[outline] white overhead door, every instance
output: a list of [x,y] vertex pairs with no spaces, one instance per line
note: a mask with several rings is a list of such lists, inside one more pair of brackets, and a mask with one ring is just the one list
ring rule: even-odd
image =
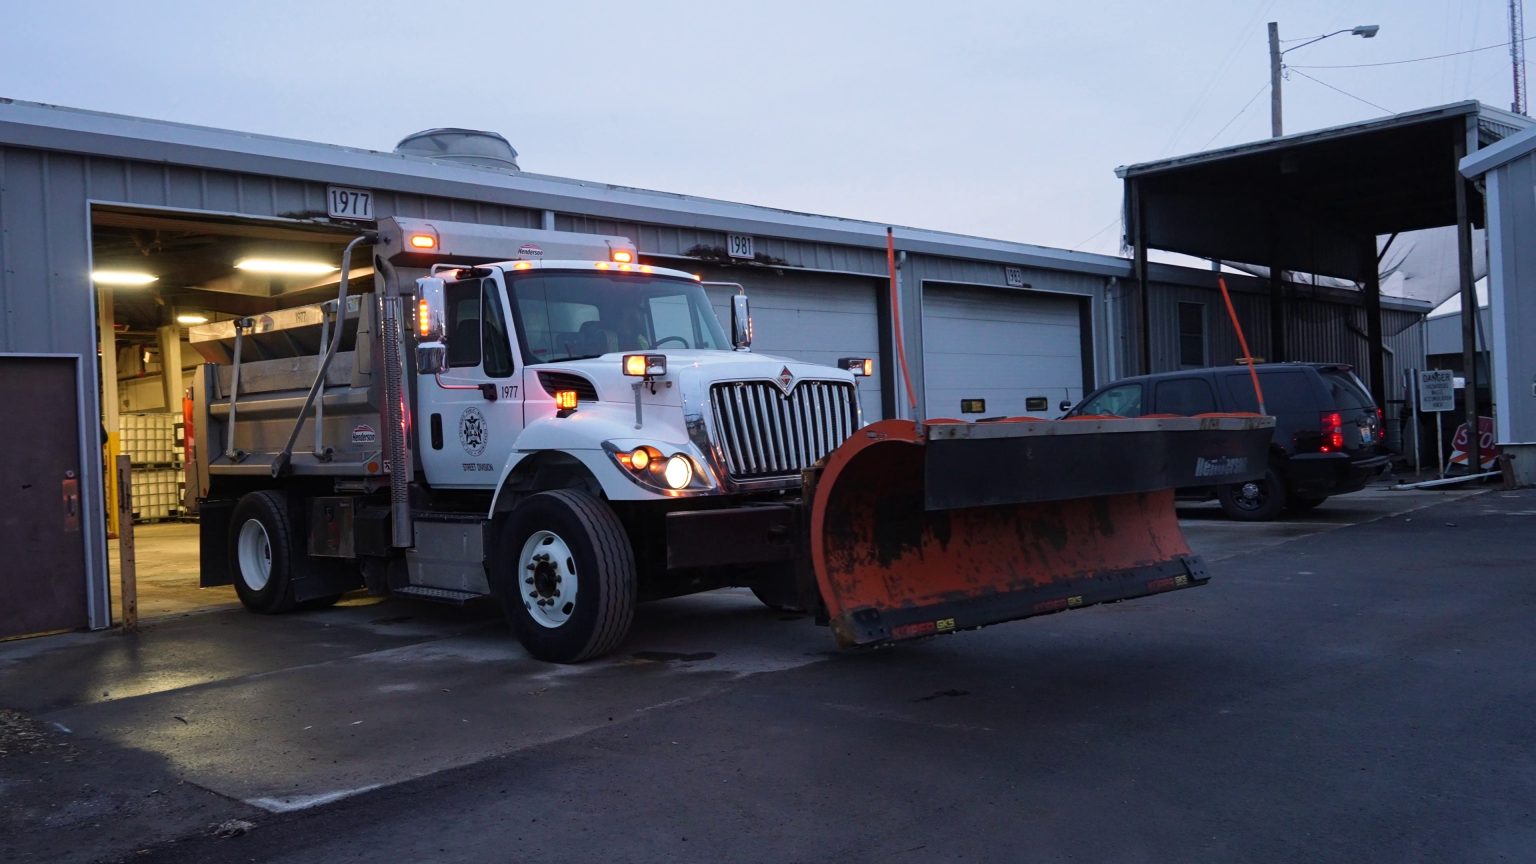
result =
[[[834,366],[841,357],[872,357],[880,364],[878,316],[874,281],[786,271],[784,276],[771,276],[733,269],[705,274],[705,279],[736,282],[744,286],[750,299],[755,331],[752,349],[755,353],[779,355],[805,362]],[[882,418],[879,371],[874,378],[859,378],[860,401],[866,423]],[[731,287],[705,285],[722,327],[729,333]]]
[[962,417],[962,400],[986,400],[982,416],[1030,416],[1049,418],[1061,415],[1060,404],[1064,399],[1074,403],[1083,397],[1083,373],[1080,298],[1025,291],[926,284],[924,288],[924,374],[926,417]]

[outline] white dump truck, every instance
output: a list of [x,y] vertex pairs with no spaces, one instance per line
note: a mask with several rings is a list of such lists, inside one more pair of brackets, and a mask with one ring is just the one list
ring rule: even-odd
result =
[[[1243,478],[1261,464],[1268,431],[1258,420],[1211,418],[1184,427],[1171,420],[1038,424],[862,423],[857,388],[869,359],[848,357],[838,369],[752,353],[748,298],[736,291],[727,335],[696,275],[646,264],[626,238],[389,218],[346,246],[335,300],[191,328],[191,342],[207,361],[194,385],[195,469],[200,502],[202,585],[234,584],[243,605],[259,614],[328,605],[353,588],[458,603],[494,596],[532,656],[570,663],[608,653],[626,637],[638,601],[740,584],[771,605],[813,607],[844,644],[876,644],[1202,583],[1206,576],[1172,522],[1172,490],[1197,468]],[[1030,560],[1023,522],[1053,537],[1055,558]],[[371,291],[353,268],[358,249],[371,251]],[[1150,461],[1126,460],[1134,441],[1159,455]],[[1014,538],[998,535],[997,518],[1014,525]],[[950,548],[973,557],[963,562],[943,560]],[[1046,475],[1017,475],[1031,465]]]

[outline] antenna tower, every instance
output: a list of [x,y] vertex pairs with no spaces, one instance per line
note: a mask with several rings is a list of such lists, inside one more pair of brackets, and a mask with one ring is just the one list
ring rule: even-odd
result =
[[1513,89],[1512,112],[1523,115],[1527,114],[1527,90],[1525,60],[1523,16],[1523,0],[1509,0],[1510,42],[1510,49],[1512,65]]

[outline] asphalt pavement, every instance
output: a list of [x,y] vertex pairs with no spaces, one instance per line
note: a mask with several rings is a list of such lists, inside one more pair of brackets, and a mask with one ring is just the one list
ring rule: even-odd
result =
[[529,660],[491,610],[356,598],[333,610],[267,619],[228,609],[158,620],[136,635],[78,634],[0,646],[0,726],[0,860],[267,861],[999,861],[1526,861],[1536,859],[1536,760],[1531,751],[1536,649],[1529,637],[1536,599],[1536,492],[1400,493],[1376,489],[1334,500],[1306,516],[1262,525],[1231,524],[1203,505],[1180,509],[1186,533],[1216,574],[1207,587],[866,652],[836,652],[827,632],[802,617],[770,613],[740,590],[645,605],[634,636],[615,656],[573,668]]

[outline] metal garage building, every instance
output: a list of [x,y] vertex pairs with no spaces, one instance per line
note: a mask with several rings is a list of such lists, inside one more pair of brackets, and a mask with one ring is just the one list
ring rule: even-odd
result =
[[[184,383],[179,310],[196,306],[215,317],[258,314],[334,291],[335,281],[253,283],[230,270],[229,253],[285,245],[333,257],[359,226],[333,216],[337,188],[369,193],[373,218],[400,216],[630,236],[648,261],[702,273],[705,280],[743,284],[752,296],[760,351],[822,362],[849,355],[878,357],[880,372],[862,393],[866,418],[907,415],[897,379],[883,225],[524,173],[494,159],[461,160],[363,150],[0,100],[0,399],[21,419],[0,463],[0,476],[32,478],[0,487],[0,538],[27,538],[25,568],[0,563],[0,592],[39,599],[24,620],[0,621],[0,634],[110,625],[104,477],[97,444],[109,431],[117,441],[121,411],[174,409]],[[1126,259],[898,227],[901,314],[909,365],[922,416],[960,416],[962,400],[984,400],[984,414],[1053,416],[1097,383],[1137,370],[1136,318],[1123,301],[1131,264]],[[1197,344],[1204,363],[1225,363],[1233,357],[1209,272],[1156,265],[1149,272],[1164,306],[1153,313],[1156,369],[1188,365]],[[150,288],[106,290],[92,283],[92,273],[120,262],[163,258],[172,274]],[[1243,298],[1263,287],[1236,279],[1245,319],[1264,310]],[[160,386],[143,387],[158,358]],[[1343,344],[1313,359],[1342,359]],[[1422,312],[1406,306],[1406,321]]]

